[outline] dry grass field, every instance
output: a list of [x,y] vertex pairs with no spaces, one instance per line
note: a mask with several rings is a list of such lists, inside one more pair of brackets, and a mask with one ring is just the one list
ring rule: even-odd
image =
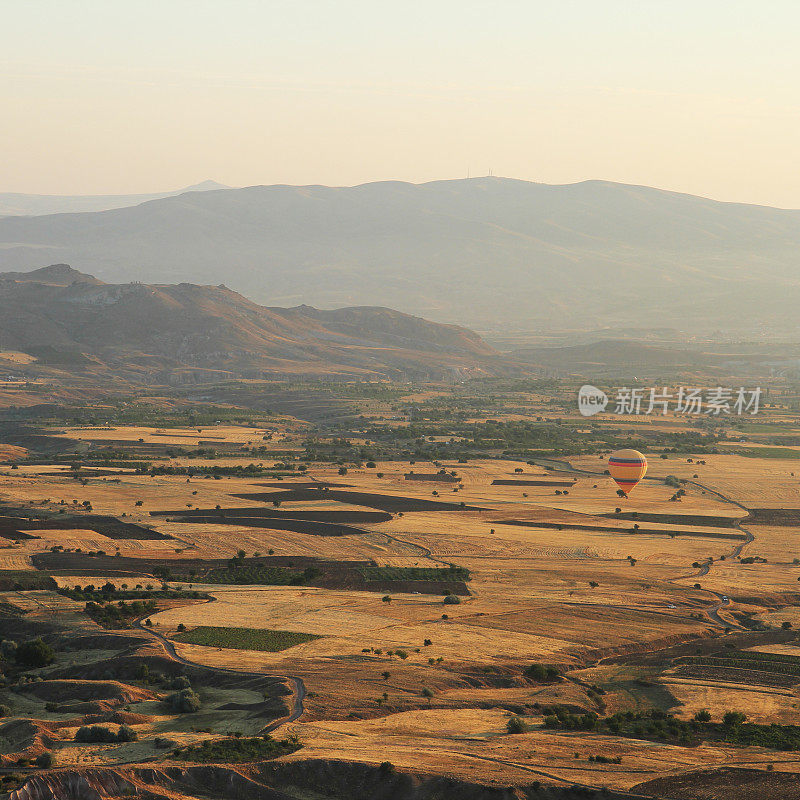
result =
[[[628,789],[660,776],[734,765],[800,771],[800,755],[758,747],[736,747],[711,741],[689,745],[583,730],[554,730],[543,727],[543,709],[558,707],[600,715],[665,711],[684,721],[705,709],[718,721],[727,710],[743,709],[754,724],[794,725],[800,708],[800,688],[781,672],[713,670],[719,654],[747,649],[765,656],[800,657],[792,632],[800,626],[800,526],[770,515],[749,522],[749,509],[800,509],[792,461],[731,455],[653,458],[648,476],[628,498],[619,498],[599,453],[558,459],[471,459],[466,463],[376,461],[374,466],[309,463],[307,473],[272,476],[154,474],[87,466],[77,476],[64,464],[25,464],[4,471],[0,499],[19,517],[59,522],[25,527],[26,538],[0,540],[0,573],[37,576],[37,558],[54,548],[67,550],[75,566],[56,572],[59,589],[147,584],[201,593],[196,600],[159,600],[142,629],[129,620],[125,635],[145,637],[149,659],[226,676],[227,669],[303,682],[305,697],[286,700],[301,712],[279,728],[282,735],[294,734],[304,746],[285,761],[320,758],[381,764],[491,785],[545,783]],[[167,737],[176,748],[225,731],[222,708],[231,703],[230,727],[251,736],[266,723],[252,712],[262,695],[242,685],[235,701],[227,686],[205,686],[201,693],[210,710],[182,716],[165,712],[164,699],[128,704],[138,736],[136,742],[82,745],[72,740],[80,722],[58,728],[57,758],[61,766],[105,765],[164,757],[154,737]],[[364,587],[203,582],[203,577],[163,579],[152,574],[154,563],[167,567],[219,558],[224,565],[240,550],[248,560],[303,569],[310,559],[332,564],[366,563],[395,570],[465,568],[470,577],[458,602],[430,586],[402,581],[375,592]],[[173,467],[230,467],[255,461],[242,447],[265,444],[285,452],[300,452],[301,429],[233,426],[190,428],[99,427],[63,428],[58,435],[99,446],[154,445],[221,448],[215,458],[166,456],[156,463]],[[83,612],[85,603],[52,590],[7,587],[0,597],[30,622],[56,619],[82,635],[104,631]],[[181,643],[179,632],[207,626],[282,631],[319,636],[274,653]],[[346,533],[280,524],[343,512],[355,514]],[[564,676],[555,682],[526,677],[524,669],[535,662],[553,666]],[[457,482],[406,480],[406,473],[433,474],[442,468],[456,473]],[[16,709],[30,718],[59,719],[24,697]],[[119,536],[93,523],[99,516],[138,526]],[[686,671],[685,660],[710,655],[712,666]],[[505,727],[515,715],[524,719],[527,732],[509,735]],[[679,503],[663,478],[686,479]],[[358,521],[358,514],[378,511],[383,521]],[[100,649],[93,655],[104,663],[121,657]],[[58,654],[60,669],[76,664],[74,656]],[[136,538],[147,527],[165,538]],[[421,392],[420,403],[439,396]]]

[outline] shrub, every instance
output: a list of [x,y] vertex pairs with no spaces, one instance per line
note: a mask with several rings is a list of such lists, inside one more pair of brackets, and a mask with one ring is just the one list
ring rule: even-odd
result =
[[52,663],[55,658],[55,654],[52,648],[40,638],[20,643],[16,649],[15,660],[20,664],[30,667],[43,667]]
[[135,741],[139,738],[137,734],[129,725],[122,725],[117,732],[116,740],[119,742],[130,742]]
[[460,597],[453,594],[451,594],[444,597],[443,604],[460,604],[461,602]]
[[517,716],[513,716],[508,720],[506,728],[508,734],[520,734],[528,731],[529,727],[524,720]]
[[49,751],[45,751],[38,756],[35,760],[35,765],[40,768],[44,769],[48,769],[52,767],[54,762],[53,754]]
[[558,669],[552,666],[547,666],[540,663],[534,663],[525,669],[524,676],[532,680],[541,682],[552,681],[556,681],[560,679],[561,675]]
[[198,695],[191,688],[186,688],[169,696],[169,703],[176,712],[181,713],[193,713],[199,711],[202,704]]
[[622,756],[611,757],[607,757],[602,755],[595,755],[593,756],[589,756],[589,761],[591,762],[609,764],[620,764],[622,761]]
[[11,708],[7,705],[0,705],[0,718],[4,718],[11,715]]
[[95,743],[99,742],[108,743],[112,743],[117,741],[117,737],[115,733],[107,727],[98,725],[91,726],[81,726],[75,734],[74,741],[82,743]]
[[4,658],[10,660],[14,658],[18,647],[17,642],[13,640],[3,640],[0,643],[0,654]]
[[731,727],[743,724],[746,720],[746,716],[744,713],[735,711],[726,711],[723,717],[723,724],[727,727]]
[[172,755],[182,760],[199,763],[245,763],[278,757],[299,750],[301,745],[295,736],[291,736],[283,740],[276,740],[267,735],[257,738],[235,738],[206,740],[199,744],[176,749]]
[[706,710],[704,709],[697,712],[694,717],[694,720],[700,722],[710,722],[711,718],[711,714]]
[[191,684],[189,680],[186,676],[177,676],[172,680],[171,687],[174,690],[191,689]]

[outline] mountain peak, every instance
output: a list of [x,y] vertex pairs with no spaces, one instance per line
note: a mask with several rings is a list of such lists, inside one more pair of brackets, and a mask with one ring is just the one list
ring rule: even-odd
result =
[[77,283],[83,283],[102,286],[103,282],[91,275],[79,271],[64,263],[58,263],[27,272],[12,272],[0,273],[0,280],[9,280],[21,283],[39,283],[64,287]]
[[230,186],[223,184],[211,179],[210,179],[188,186],[181,190],[181,192],[200,191],[207,191],[232,188]]

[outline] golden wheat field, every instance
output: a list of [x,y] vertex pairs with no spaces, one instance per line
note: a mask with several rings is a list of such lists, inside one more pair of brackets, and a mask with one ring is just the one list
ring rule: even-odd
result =
[[[72,558],[52,576],[59,590],[103,585],[192,590],[199,600],[165,599],[146,615],[150,625],[125,634],[152,638],[148,653],[163,653],[163,636],[184,664],[301,680],[306,690],[301,715],[281,728],[304,745],[286,760],[317,758],[368,761],[503,786],[532,782],[628,789],[664,774],[731,765],[800,770],[800,759],[761,747],[731,748],[708,742],[687,746],[595,732],[545,729],[542,709],[560,707],[597,715],[660,709],[686,721],[706,710],[717,720],[731,708],[746,708],[749,719],[760,724],[792,725],[800,708],[800,690],[789,680],[687,665],[697,653],[716,652],[728,638],[763,655],[795,656],[790,634],[800,623],[799,591],[800,528],[773,517],[750,522],[750,509],[793,509],[798,488],[789,462],[732,455],[653,459],[648,476],[627,499],[619,497],[599,455],[527,463],[498,457],[455,463],[376,461],[375,466],[308,464],[305,472],[262,477],[138,473],[133,469],[72,471],[67,465],[24,464],[4,474],[0,499],[23,515],[55,522],[26,525],[27,537],[0,547],[0,568],[30,576],[53,549]],[[273,430],[231,426],[172,429],[109,427],[64,429],[60,435],[84,442],[229,448],[212,459],[165,456],[159,463],[174,468],[243,465],[253,460],[242,448],[270,437],[288,452],[299,444],[287,424]],[[77,728],[61,728],[60,763],[67,767],[160,757],[152,737],[166,733],[177,746],[211,736],[199,723],[182,722],[154,700],[131,705],[140,742],[80,746],[71,740]],[[153,563],[181,572],[209,563],[226,570],[237,557],[282,566],[321,563],[350,571],[327,586],[204,583],[202,571],[178,578],[152,577]],[[84,633],[103,629],[85,615],[84,604],[52,589],[6,590],[3,598],[31,620],[57,616]],[[442,585],[392,579],[371,586],[358,576],[364,565],[398,576],[409,570],[469,570],[457,602],[447,601]],[[283,649],[243,649],[230,643],[248,631],[311,635]],[[526,664],[551,664],[565,677],[553,682],[533,680],[522,673]],[[262,724],[242,710],[234,713],[239,730],[254,734]],[[192,634],[207,629],[222,631],[214,644],[191,643]],[[205,703],[233,702],[221,689],[205,688]],[[131,527],[120,534],[95,523],[99,516]],[[509,736],[506,725],[518,715],[527,732]],[[213,731],[221,730],[223,711],[207,712]],[[686,481],[677,502],[667,476]],[[246,689],[236,702],[255,702]]]

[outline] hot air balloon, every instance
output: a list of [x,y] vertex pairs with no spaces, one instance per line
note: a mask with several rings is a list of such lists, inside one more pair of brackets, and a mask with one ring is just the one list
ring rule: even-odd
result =
[[608,462],[609,472],[611,476],[627,496],[645,474],[647,469],[647,462],[644,455],[634,449],[624,449],[613,452],[610,456]]

